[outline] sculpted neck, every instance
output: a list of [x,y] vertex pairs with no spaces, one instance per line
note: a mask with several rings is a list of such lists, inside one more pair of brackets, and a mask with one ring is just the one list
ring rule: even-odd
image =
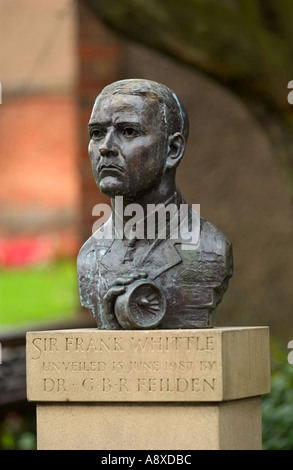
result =
[[[156,186],[154,186],[147,191],[141,194],[129,195],[123,196],[123,214],[126,207],[131,204],[137,204],[142,207],[143,211],[147,211],[147,204],[165,204],[172,200],[172,202],[177,203],[178,196],[180,193],[175,183],[175,178],[170,179],[168,181],[164,180],[162,181]],[[115,206],[116,202],[115,197],[111,199],[112,209],[115,213]],[[124,217],[126,222],[129,217]],[[119,203],[121,203],[121,198],[119,198]]]
[[150,226],[153,234],[150,238],[156,237],[157,232],[159,228],[158,219],[152,215],[157,210],[154,206],[162,205],[167,206],[170,204],[177,205],[178,211],[183,198],[175,183],[171,185],[169,184],[165,186],[161,185],[158,187],[152,187],[150,191],[134,197],[117,197],[112,199],[112,211],[113,229],[114,227],[129,238],[133,238],[129,231],[135,230],[135,238],[145,238]]

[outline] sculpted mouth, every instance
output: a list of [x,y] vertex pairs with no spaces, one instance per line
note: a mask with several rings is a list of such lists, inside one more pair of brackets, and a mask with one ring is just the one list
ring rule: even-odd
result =
[[104,170],[114,170],[122,172],[126,172],[125,171],[121,166],[114,164],[101,164],[98,169],[99,173],[100,172]]

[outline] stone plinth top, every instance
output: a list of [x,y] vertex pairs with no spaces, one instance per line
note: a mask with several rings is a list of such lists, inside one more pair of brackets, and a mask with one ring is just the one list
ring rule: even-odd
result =
[[240,327],[234,328],[194,329],[182,330],[112,330],[80,329],[33,332],[27,333],[27,396],[29,401],[48,402],[216,402],[261,395],[270,392],[269,335],[269,327]]

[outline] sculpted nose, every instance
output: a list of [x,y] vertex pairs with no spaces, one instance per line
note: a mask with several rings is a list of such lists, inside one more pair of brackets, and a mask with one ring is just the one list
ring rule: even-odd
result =
[[103,156],[116,156],[118,155],[118,151],[116,147],[115,141],[115,137],[113,131],[114,130],[109,130],[106,135],[104,140],[101,143],[100,148],[99,146],[100,154]]

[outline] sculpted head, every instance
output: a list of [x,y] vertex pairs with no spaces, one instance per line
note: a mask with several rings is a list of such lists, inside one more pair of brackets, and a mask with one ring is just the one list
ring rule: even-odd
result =
[[151,188],[174,176],[184,152],[189,130],[188,117],[180,100],[168,87],[152,81],[141,79],[132,79],[115,82],[105,87],[97,98],[95,102],[89,123],[90,140],[89,151],[93,172],[96,182],[102,192],[111,197],[118,195],[134,196],[147,192]]

